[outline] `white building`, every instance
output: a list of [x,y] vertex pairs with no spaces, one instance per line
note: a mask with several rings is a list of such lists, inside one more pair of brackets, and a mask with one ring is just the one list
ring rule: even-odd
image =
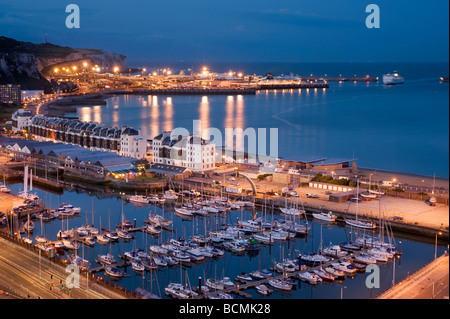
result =
[[184,167],[188,168],[193,171],[205,171],[215,169],[215,144],[208,141],[197,136],[192,135],[180,137],[180,135],[177,139],[171,138],[171,132],[164,132],[154,138],[152,144],[153,162]]
[[24,129],[28,129],[28,127],[30,124],[33,114],[29,111],[27,111],[23,109],[20,109],[13,113],[12,118],[12,131],[15,132],[20,132]]
[[120,146],[119,155],[141,159],[145,158],[147,151],[147,140],[140,135],[139,132],[131,128],[127,127],[122,131],[120,139]]

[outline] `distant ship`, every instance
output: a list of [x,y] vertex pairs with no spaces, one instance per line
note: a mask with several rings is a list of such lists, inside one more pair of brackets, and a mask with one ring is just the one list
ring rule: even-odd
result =
[[383,77],[383,83],[386,85],[393,85],[400,84],[404,83],[404,78],[401,76],[400,76],[395,70],[393,74],[384,74]]

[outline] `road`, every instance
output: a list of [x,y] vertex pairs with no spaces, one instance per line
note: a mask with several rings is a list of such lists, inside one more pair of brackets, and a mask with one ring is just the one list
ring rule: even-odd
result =
[[449,255],[443,255],[407,278],[379,296],[378,299],[449,299]]
[[45,258],[28,251],[24,248],[5,239],[0,238],[0,280],[0,289],[17,298],[44,299],[124,299],[123,295],[114,292],[101,286],[84,276],[79,281],[79,288],[73,288],[69,290],[66,284],[66,279],[70,274],[65,271],[64,267],[54,264]]

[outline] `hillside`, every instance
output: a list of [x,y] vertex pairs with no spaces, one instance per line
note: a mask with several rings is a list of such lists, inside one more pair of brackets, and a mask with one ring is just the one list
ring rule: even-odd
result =
[[48,90],[50,85],[44,75],[49,73],[50,70],[63,64],[71,64],[80,65],[84,62],[91,64],[96,64],[102,67],[110,68],[117,66],[126,69],[126,57],[122,55],[101,50],[95,49],[76,49],[68,47],[64,47],[49,43],[34,44],[29,42],[24,42],[9,38],[0,36],[0,84],[21,84],[23,89],[41,89]]

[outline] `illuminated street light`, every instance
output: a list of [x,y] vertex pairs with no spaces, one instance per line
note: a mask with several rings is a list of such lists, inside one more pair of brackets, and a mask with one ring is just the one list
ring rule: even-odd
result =
[[113,71],[115,72],[113,73],[117,73],[119,70],[119,69],[116,65],[116,67],[114,67]]
[[438,235],[442,235],[442,232],[438,232],[437,234],[436,232],[435,243],[435,252],[434,259],[438,258],[437,257],[437,239]]

